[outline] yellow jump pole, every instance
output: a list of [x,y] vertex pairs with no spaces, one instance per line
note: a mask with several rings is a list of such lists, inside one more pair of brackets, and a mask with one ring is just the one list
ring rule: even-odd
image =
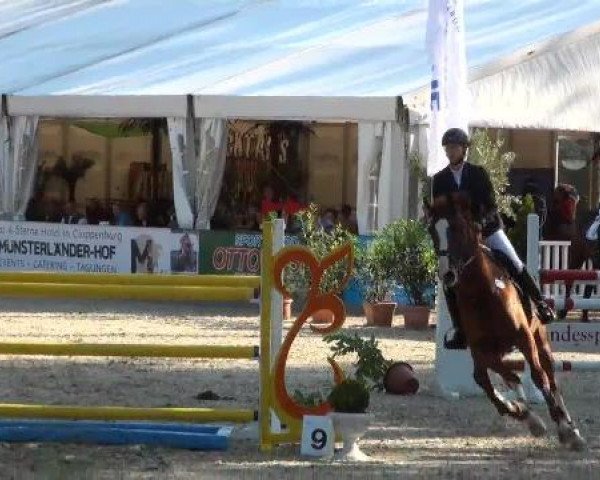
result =
[[261,267],[261,340],[260,376],[261,380],[260,389],[260,407],[259,411],[260,443],[261,450],[266,451],[270,450],[274,444],[273,435],[280,435],[281,427],[275,406],[273,395],[272,369],[273,359],[278,353],[282,340],[282,295],[273,288],[273,262],[274,256],[284,245],[284,227],[283,220],[277,219],[270,222],[263,223],[263,235],[261,256],[262,260]]
[[259,346],[191,345],[117,344],[66,344],[22,343],[0,343],[0,354],[17,355],[79,356],[103,356],[126,357],[158,357],[181,358],[230,359],[256,359],[259,355]]
[[237,287],[258,288],[260,284],[260,276],[208,275],[180,275],[158,274],[117,274],[95,273],[66,273],[44,272],[0,272],[0,282],[17,283],[56,283],[79,284],[91,284],[148,285],[165,285]]
[[261,451],[268,451],[272,449],[271,426],[270,422],[272,399],[271,364],[271,301],[273,282],[272,276],[273,262],[273,225],[271,221],[263,222],[263,231],[261,258],[261,291],[260,312],[261,316],[260,337],[260,346],[261,354],[259,366],[260,372],[260,391],[259,414],[260,447]]
[[206,422],[228,422],[245,423],[255,421],[257,415],[254,410],[246,409],[221,409],[199,408],[146,408],[111,406],[88,407],[43,405],[0,404],[0,417],[13,418],[36,418],[82,420],[159,420],[164,421],[201,423]]
[[249,287],[193,286],[160,285],[80,284],[52,283],[30,283],[0,282],[0,296],[81,299],[79,298],[110,299],[145,300],[154,301],[162,300],[167,301],[244,301],[252,299],[254,295],[254,289]]

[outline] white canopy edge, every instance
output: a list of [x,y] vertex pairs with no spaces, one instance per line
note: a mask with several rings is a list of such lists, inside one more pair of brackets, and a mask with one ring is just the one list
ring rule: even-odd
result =
[[12,116],[23,115],[33,115],[59,117],[94,118],[155,117],[185,117],[187,110],[187,101],[185,95],[96,96],[90,95],[59,95],[55,96],[7,96],[8,112]]
[[597,67],[600,63],[600,31],[583,39],[564,45],[559,45],[556,50],[542,54],[475,81],[470,84],[471,96],[475,99],[471,113],[471,123],[477,126],[566,130],[577,131],[600,131],[600,104],[597,100],[600,96],[600,71]]
[[400,103],[400,97],[328,97],[306,96],[211,96],[194,96],[194,116],[205,118],[223,118],[282,120],[361,121],[396,121],[398,117],[398,110]]
[[[475,127],[545,129],[579,131],[600,131],[600,105],[596,100],[600,95],[600,70],[596,68],[600,61],[600,21],[574,31],[524,48],[511,55],[481,67],[470,69],[469,86],[472,102],[469,124]],[[427,124],[429,111],[429,87],[425,86],[403,96],[405,103],[419,113],[411,117],[411,124]]]
[[[194,106],[195,116],[199,118],[225,118],[283,120],[381,121],[397,121],[400,97],[339,97],[225,96],[194,96]],[[185,117],[187,113],[187,104],[186,95],[142,95],[110,96],[80,95],[26,96],[12,95],[7,97],[8,103],[8,111],[10,115],[33,115],[59,117],[93,118],[118,117]]]

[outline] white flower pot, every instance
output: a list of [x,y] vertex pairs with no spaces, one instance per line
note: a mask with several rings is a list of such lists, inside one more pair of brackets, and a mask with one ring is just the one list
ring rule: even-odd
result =
[[367,430],[372,418],[372,414],[362,413],[348,413],[332,412],[331,415],[335,432],[341,436],[343,441],[343,447],[341,451],[337,451],[334,456],[334,460],[345,461],[371,461],[370,457],[362,452],[357,443],[359,439]]

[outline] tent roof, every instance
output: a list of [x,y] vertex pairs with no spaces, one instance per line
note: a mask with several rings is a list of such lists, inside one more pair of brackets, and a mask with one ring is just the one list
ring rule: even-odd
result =
[[[0,4],[0,49],[2,56],[0,75],[0,92],[12,95],[42,97],[58,95],[111,96],[152,96],[173,114],[185,106],[185,100],[157,96],[183,95],[341,97],[384,97],[395,105],[395,98],[428,83],[430,69],[424,41],[428,0],[335,0],[327,1],[305,0],[179,0],[175,2],[155,0],[22,0]],[[593,0],[502,0],[465,0],[468,59],[471,68],[486,65],[525,47],[534,49],[538,43],[579,28],[600,17],[600,2]],[[141,115],[152,109],[144,100],[139,106]],[[101,98],[97,110],[104,104]]]

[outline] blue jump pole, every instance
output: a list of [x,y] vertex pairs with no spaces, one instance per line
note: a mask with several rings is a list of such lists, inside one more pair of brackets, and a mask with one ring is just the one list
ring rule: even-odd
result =
[[0,441],[13,442],[52,442],[114,445],[139,444],[195,450],[227,450],[231,427],[186,424],[138,422],[57,421],[31,420],[0,420]]

